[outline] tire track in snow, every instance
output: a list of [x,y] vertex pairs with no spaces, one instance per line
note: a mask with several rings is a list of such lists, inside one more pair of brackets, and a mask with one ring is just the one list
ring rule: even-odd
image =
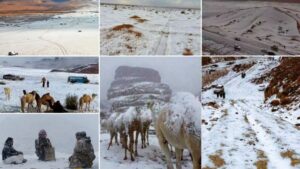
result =
[[66,49],[65,50],[64,46],[56,42],[50,40],[44,39],[46,38],[42,37],[50,31],[48,29],[45,33],[38,37],[40,40],[47,42],[59,48],[59,49],[63,55],[67,55],[68,53]]
[[[265,153],[269,160],[269,167],[270,165],[272,169],[293,169],[292,165],[291,167],[290,165],[290,161],[286,159],[283,159],[280,155],[281,149],[278,147],[281,146],[277,143],[279,143],[278,139],[275,140],[274,138],[268,130],[269,129],[271,130],[271,128],[264,128],[264,124],[274,119],[262,117],[265,112],[256,112],[257,110],[256,108],[251,110],[251,108],[253,108],[256,106],[246,104],[242,102],[237,102],[240,104],[238,104],[245,113],[249,121],[251,127],[255,132],[259,141],[262,145],[262,150],[267,153]],[[255,116],[259,114],[262,120],[258,120]],[[274,125],[277,126],[276,122]]]
[[165,55],[166,53],[167,48],[168,44],[168,40],[170,33],[169,29],[170,25],[170,20],[169,18],[166,24],[162,30],[161,32],[161,36],[158,44],[155,50],[155,54],[158,55]]

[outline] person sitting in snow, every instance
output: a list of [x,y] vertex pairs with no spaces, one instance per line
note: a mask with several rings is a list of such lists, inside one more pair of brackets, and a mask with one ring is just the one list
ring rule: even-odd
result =
[[72,168],[91,168],[93,165],[93,161],[95,158],[94,150],[91,141],[90,137],[88,137],[86,136],[86,132],[77,132],[76,135],[76,143],[73,154],[69,159],[70,164],[69,167]]
[[23,156],[23,152],[18,151],[14,149],[13,144],[13,138],[10,137],[9,136],[5,142],[5,143],[4,147],[2,151],[2,159],[4,164],[18,164],[25,163],[27,161]]
[[39,132],[38,137],[39,138],[35,140],[35,147],[36,151],[35,152],[39,159],[39,160],[44,161],[56,160],[55,159],[54,151],[51,151],[52,147],[52,145],[49,138],[47,138],[47,132],[43,129]]

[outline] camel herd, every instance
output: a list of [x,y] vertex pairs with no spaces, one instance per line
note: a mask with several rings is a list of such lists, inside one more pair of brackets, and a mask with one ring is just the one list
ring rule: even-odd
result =
[[[28,93],[25,91],[27,90],[23,90],[23,94],[20,99],[21,107],[21,112],[43,112],[42,106],[47,108],[43,111],[46,112],[67,112],[61,104],[59,100],[55,101],[54,97],[49,94],[51,93],[46,93],[42,95],[42,98],[36,91],[32,91]],[[93,102],[97,95],[95,94],[90,95],[86,94],[84,94],[80,97],[78,101],[79,105],[78,106],[78,110],[82,112],[86,112],[91,111],[90,108],[91,103]],[[4,87],[4,93],[7,101],[11,101],[11,97],[12,89],[8,87]]]
[[[112,145],[113,139],[115,139],[116,144],[119,145],[118,140],[118,135],[120,135],[120,140],[121,144],[125,151],[124,158],[124,160],[127,160],[127,150],[130,154],[131,160],[134,161],[136,156],[138,155],[137,149],[138,143],[138,138],[141,133],[141,138],[142,144],[141,149],[146,148],[149,143],[149,128],[152,121],[151,118],[146,119],[146,118],[142,119],[141,116],[141,109],[137,107],[131,107],[124,113],[113,113],[107,121],[106,123],[106,127],[110,133],[111,138],[107,149],[109,150],[109,149]],[[131,116],[132,119],[128,119],[125,117],[126,115]],[[134,134],[135,132],[135,136],[134,138]]]
[[[133,162],[138,154],[137,150],[138,144],[138,137],[141,133],[141,139],[142,143],[141,148],[146,148],[149,143],[149,128],[152,122],[153,121],[160,147],[164,155],[166,156],[167,166],[168,169],[174,169],[171,159],[171,151],[170,147],[174,146],[176,157],[176,169],[182,169],[181,164],[183,152],[184,149],[187,149],[190,153],[193,163],[193,169],[200,169],[201,161],[201,142],[199,137],[189,131],[187,122],[183,122],[178,133],[171,131],[167,125],[166,127],[166,122],[170,117],[171,113],[169,113],[170,109],[166,108],[163,108],[157,111],[154,107],[154,102],[149,102],[146,109],[138,107],[130,107],[126,112],[118,113],[113,113],[105,123],[107,128],[110,133],[110,140],[108,146],[108,151],[114,139],[115,139],[116,144],[119,145],[118,140],[118,133],[120,136],[120,140],[122,147],[125,151],[124,160],[127,160],[127,150],[130,154],[131,159]],[[143,120],[140,118],[145,110],[150,111],[151,115],[150,114],[151,119]],[[130,114],[129,112],[135,112]]]

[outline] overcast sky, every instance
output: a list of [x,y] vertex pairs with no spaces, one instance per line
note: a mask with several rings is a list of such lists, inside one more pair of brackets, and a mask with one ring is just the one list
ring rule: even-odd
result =
[[167,7],[171,7],[188,8],[200,8],[200,0],[101,0],[101,3],[125,4],[130,5],[137,5],[150,6]]
[[117,57],[106,57],[101,59],[100,64],[101,64],[100,68],[101,86],[101,100],[106,99],[107,91],[111,83],[114,79],[115,74],[115,70],[120,66],[130,66],[151,68],[157,70],[160,74],[163,83],[168,84],[174,92],[182,91],[186,91],[191,92],[198,95],[201,89],[200,83],[201,85],[201,67],[200,58],[186,57],[164,57],[166,58],[156,57],[153,58],[145,57],[136,58],[138,57],[131,58]]

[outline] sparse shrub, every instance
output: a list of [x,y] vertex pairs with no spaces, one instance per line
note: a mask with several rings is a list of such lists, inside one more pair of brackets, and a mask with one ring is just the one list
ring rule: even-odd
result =
[[280,99],[281,106],[282,105],[286,105],[291,103],[293,101],[288,97],[284,97]]
[[189,55],[193,55],[193,53],[190,49],[186,48],[185,47],[183,54],[183,55],[188,56]]
[[202,57],[202,65],[207,65],[212,63],[212,61],[211,57]]
[[76,95],[69,95],[71,94],[67,95],[66,99],[65,100],[65,104],[67,109],[73,110],[77,110],[78,104],[78,96]]
[[210,84],[214,81],[223,76],[227,75],[229,71],[230,70],[224,69],[222,70],[218,70],[209,74],[204,75],[202,81],[202,85],[205,86],[209,85]]
[[272,47],[271,45],[271,50],[276,51],[278,51],[278,46],[274,45]]
[[274,100],[272,100],[271,103],[272,106],[276,106],[280,105],[280,100],[276,99]]
[[119,31],[125,29],[130,29],[134,27],[133,25],[129,24],[121,24],[123,25],[118,25],[112,28],[112,30],[117,31]]

